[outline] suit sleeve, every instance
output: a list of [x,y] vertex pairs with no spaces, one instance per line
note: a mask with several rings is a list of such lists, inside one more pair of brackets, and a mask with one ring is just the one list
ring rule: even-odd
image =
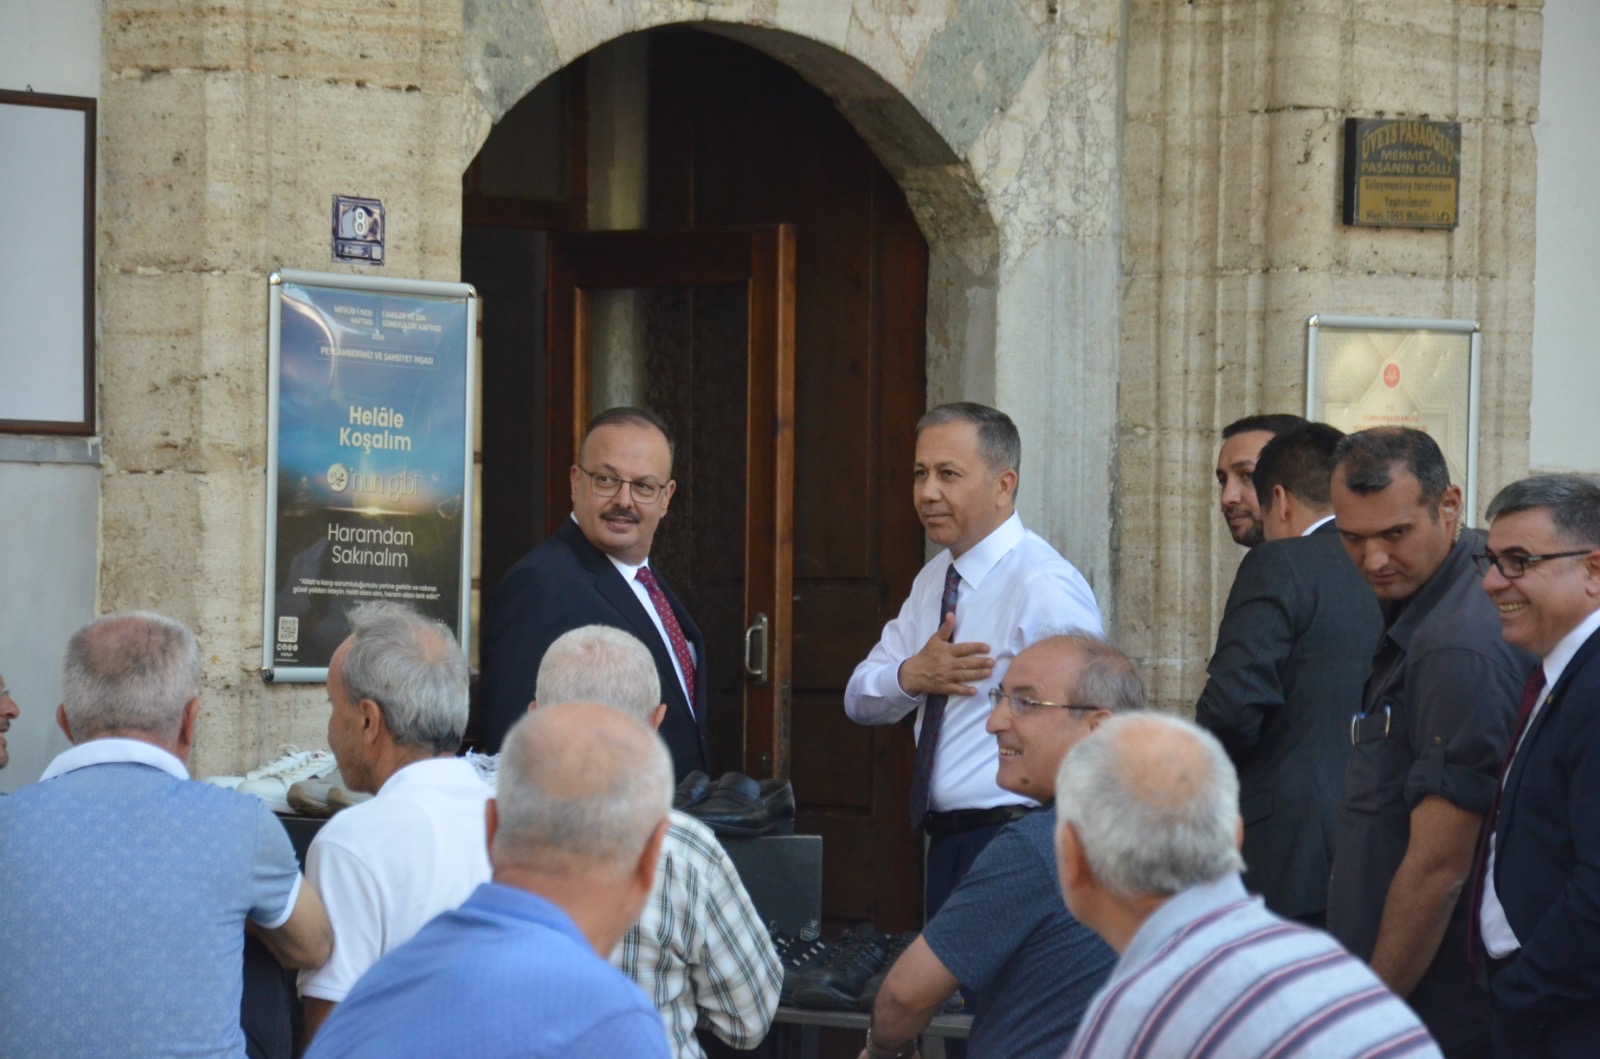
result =
[[1237,764],[1247,759],[1258,743],[1265,720],[1286,703],[1282,672],[1300,632],[1290,599],[1296,592],[1295,571],[1280,560],[1283,550],[1263,546],[1246,555],[1235,578],[1219,628],[1216,647],[1208,667],[1208,680],[1196,705],[1196,721],[1214,734]]
[[[1600,724],[1587,722],[1578,733],[1554,730],[1545,734],[1566,738],[1568,772],[1564,797],[1575,864],[1572,876],[1526,938],[1515,960],[1490,982],[1494,999],[1524,1018],[1544,1021],[1600,1002],[1600,816],[1593,803],[1600,781]],[[1564,702],[1565,711],[1592,711],[1600,702],[1600,679],[1588,682],[1583,701]],[[1549,781],[1543,776],[1531,782],[1526,777],[1516,797],[1561,797],[1554,788],[1534,785]]]
[[481,681],[482,711],[485,739],[490,752],[498,752],[506,731],[524,714],[535,693],[538,668],[546,650],[563,629],[558,627],[558,617],[535,569],[527,568],[511,572],[493,593],[483,625]]

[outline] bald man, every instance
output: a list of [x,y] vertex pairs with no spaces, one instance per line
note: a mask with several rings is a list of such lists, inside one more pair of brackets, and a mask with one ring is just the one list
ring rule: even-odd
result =
[[350,1055],[449,1054],[555,1057],[586,1055],[666,1059],[670,1055],[660,1015],[647,996],[605,960],[638,914],[652,886],[674,788],[671,758],[659,737],[622,712],[598,704],[570,703],[535,709],[512,727],[503,745],[495,793],[486,811],[493,876],[458,909],[438,915],[409,942],[381,958],[335,1010],[307,1053],[308,1059]]

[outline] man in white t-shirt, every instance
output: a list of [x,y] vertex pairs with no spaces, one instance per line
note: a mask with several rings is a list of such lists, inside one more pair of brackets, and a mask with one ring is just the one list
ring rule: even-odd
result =
[[330,703],[329,741],[348,789],[375,793],[375,798],[340,812],[321,829],[307,853],[306,876],[322,897],[336,933],[333,957],[318,970],[301,972],[298,989],[304,999],[308,1040],[355,983],[382,955],[404,943],[435,915],[461,905],[491,873],[487,850],[485,804],[493,793],[467,761],[456,757],[468,716],[468,665],[449,629],[396,603],[367,603],[350,614],[352,632],[330,661],[327,686]]

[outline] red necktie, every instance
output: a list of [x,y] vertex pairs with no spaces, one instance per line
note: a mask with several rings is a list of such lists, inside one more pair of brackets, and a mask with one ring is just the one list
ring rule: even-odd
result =
[[645,588],[666,632],[668,643],[681,668],[691,712],[695,712],[695,670],[693,657],[686,638],[660,583],[648,566],[641,566],[636,573],[636,578]]
[[[931,780],[934,758],[947,702],[947,696],[931,694],[926,697],[922,726],[916,747],[911,793],[910,818],[912,830],[920,828],[930,805]],[[938,622],[942,626],[945,615],[955,613],[959,590],[960,575],[952,563],[947,572]]]
[[1469,962],[1476,966],[1481,926],[1481,912],[1486,882],[1489,845],[1496,826],[1498,810],[1501,803],[1504,781],[1545,684],[1545,675],[1541,661],[1529,675],[1520,700],[1517,720],[1495,791],[1480,834],[1475,860],[1468,927]]

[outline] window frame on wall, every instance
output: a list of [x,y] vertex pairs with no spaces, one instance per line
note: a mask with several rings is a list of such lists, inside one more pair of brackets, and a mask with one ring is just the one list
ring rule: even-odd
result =
[[[0,89],[0,107],[15,106],[77,112],[82,120],[82,194],[71,198],[81,204],[81,276],[61,276],[62,292],[77,292],[77,311],[62,314],[80,320],[82,332],[82,356],[52,364],[53,374],[43,385],[60,388],[57,392],[81,392],[81,414],[76,418],[0,418],[0,434],[36,434],[87,436],[96,433],[95,273],[97,100],[93,98]],[[24,260],[29,254],[29,247],[23,246],[11,251]],[[70,136],[61,137],[62,150],[70,150]],[[81,381],[71,376],[81,371]]]

